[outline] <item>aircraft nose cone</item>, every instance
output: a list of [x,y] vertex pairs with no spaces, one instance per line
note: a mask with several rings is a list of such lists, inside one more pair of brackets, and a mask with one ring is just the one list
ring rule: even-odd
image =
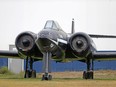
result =
[[83,42],[80,40],[79,39],[76,43],[76,44],[78,47],[82,47],[83,46]]
[[39,48],[43,51],[49,50],[50,48],[50,46],[51,42],[46,38],[38,38],[37,42],[36,42]]
[[54,53],[57,48],[57,46],[53,43],[55,42],[51,42],[53,41],[47,38],[38,38],[36,42],[37,45],[42,52],[53,52],[54,50]]
[[25,47],[28,47],[30,45],[30,41],[28,39],[24,39],[22,42]]

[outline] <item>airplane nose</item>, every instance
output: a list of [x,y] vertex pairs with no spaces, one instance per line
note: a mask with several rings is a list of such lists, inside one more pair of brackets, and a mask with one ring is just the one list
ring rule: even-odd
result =
[[53,42],[55,42],[53,38],[55,37],[52,33],[52,32],[46,30],[42,30],[44,31],[39,32],[38,37],[36,41],[36,43],[39,49],[43,52],[54,52],[52,51],[56,50],[57,46],[56,48],[56,43]]
[[39,38],[38,40],[40,45],[41,44],[43,46],[49,46],[51,44],[50,41],[47,40],[47,38]]
[[46,38],[38,38],[36,42],[37,45],[42,52],[52,52],[55,48],[55,46],[50,39]]

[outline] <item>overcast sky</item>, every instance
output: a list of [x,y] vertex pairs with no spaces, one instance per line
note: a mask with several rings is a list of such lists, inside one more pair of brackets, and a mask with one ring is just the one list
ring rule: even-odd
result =
[[[116,1],[114,0],[0,0],[0,50],[8,49],[9,48],[9,44],[14,44],[16,38],[18,34],[24,31],[31,31],[35,33],[38,33],[42,28],[43,30],[44,25],[47,20],[56,20],[64,31],[68,33],[71,31],[71,21],[73,17],[75,20],[75,26],[76,32],[81,32],[99,34],[109,34],[116,35]],[[98,49],[111,49],[115,50],[116,48],[116,39],[96,39],[94,40],[96,44]]]

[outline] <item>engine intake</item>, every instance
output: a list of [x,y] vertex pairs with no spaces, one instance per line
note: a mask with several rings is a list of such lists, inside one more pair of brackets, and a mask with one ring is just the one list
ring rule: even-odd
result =
[[83,33],[77,33],[73,35],[72,35],[69,40],[69,44],[74,54],[79,57],[86,57],[90,52],[90,47],[91,45],[90,44],[91,40],[89,36],[87,34]]
[[15,45],[19,52],[25,55],[32,56],[34,52],[33,53],[35,46],[35,40],[37,37],[37,35],[35,33],[31,32],[24,32],[20,34],[19,34],[16,39],[15,41]]

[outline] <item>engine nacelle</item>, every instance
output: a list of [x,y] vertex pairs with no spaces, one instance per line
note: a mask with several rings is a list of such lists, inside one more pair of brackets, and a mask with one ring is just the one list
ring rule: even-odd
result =
[[90,36],[84,33],[75,33],[75,34],[71,36],[69,40],[69,44],[73,52],[73,54],[79,57],[84,57],[88,56],[91,52],[91,48],[90,50],[91,46],[91,40]]
[[35,44],[35,40],[37,37],[37,35],[35,33],[31,32],[24,32],[20,34],[19,34],[16,39],[15,41],[15,45],[16,47],[19,52],[20,53],[27,56],[32,56],[34,54],[34,50],[36,45]]

